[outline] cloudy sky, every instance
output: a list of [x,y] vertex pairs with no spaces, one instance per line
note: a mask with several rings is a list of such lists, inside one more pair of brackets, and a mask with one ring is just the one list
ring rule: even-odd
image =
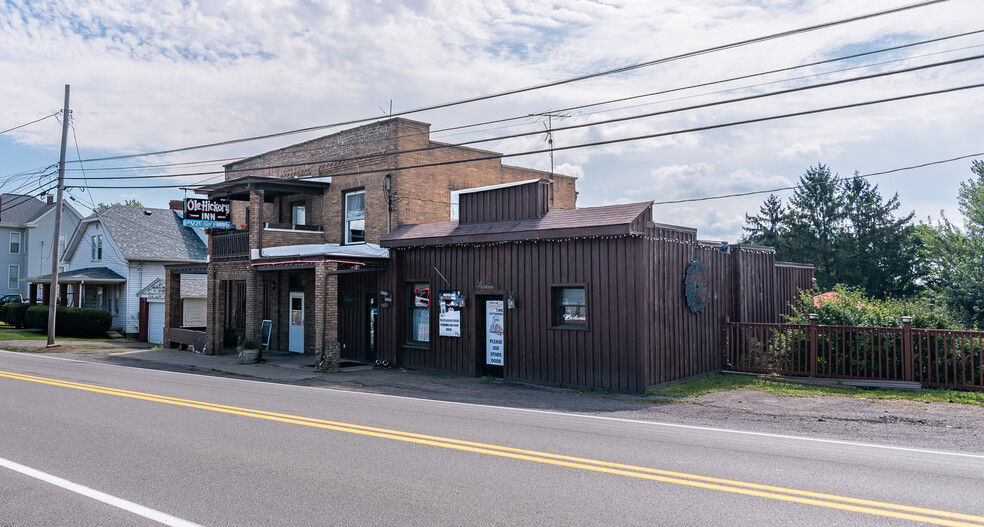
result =
[[[678,201],[792,186],[807,168],[822,162],[843,176],[890,171],[984,152],[984,89],[978,88],[733,126],[720,125],[969,86],[984,83],[980,59],[812,89],[814,85],[984,55],[984,32],[958,36],[983,29],[984,1],[953,0],[805,32],[795,30],[916,4],[918,0],[627,0],[593,1],[497,0],[313,1],[277,0],[248,2],[84,0],[29,2],[6,0],[0,9],[0,132],[55,113],[63,106],[64,84],[71,84],[72,131],[69,135],[69,160],[163,151],[301,129],[411,110],[651,62],[647,67],[407,116],[432,124],[432,138],[449,143],[489,140],[472,146],[513,154],[546,149],[547,118],[535,115],[553,112],[552,127],[576,127],[553,133],[554,147],[565,148],[608,140],[610,144],[557,150],[556,171],[579,177],[579,207],[641,201]],[[68,193],[84,215],[94,203],[136,198],[150,207],[185,196],[182,189],[137,187],[199,184],[215,175],[115,180],[99,178],[210,172],[225,162],[337,131],[326,130],[172,154],[82,163],[87,171],[69,170]],[[56,117],[0,134],[1,191],[36,193],[52,186],[51,165],[57,162],[61,129]],[[955,200],[958,184],[970,177],[970,158],[871,177],[886,197],[898,192],[904,209],[920,217],[959,216]],[[736,240],[747,212],[756,212],[765,195],[656,205],[655,221],[699,228],[700,238]],[[508,157],[507,163],[550,170],[548,153]],[[739,46],[730,45],[788,31],[790,35]],[[526,132],[526,138],[496,139]]]

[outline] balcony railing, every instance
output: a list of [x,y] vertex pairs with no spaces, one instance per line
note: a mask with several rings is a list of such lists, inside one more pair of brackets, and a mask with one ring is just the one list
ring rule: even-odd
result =
[[249,259],[249,232],[244,230],[232,230],[228,231],[212,232],[212,261],[232,261]]

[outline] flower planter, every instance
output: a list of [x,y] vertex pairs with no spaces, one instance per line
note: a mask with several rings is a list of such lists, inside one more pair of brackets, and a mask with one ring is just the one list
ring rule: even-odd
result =
[[239,359],[240,363],[245,364],[249,364],[256,363],[260,350],[258,349],[248,349],[239,351]]

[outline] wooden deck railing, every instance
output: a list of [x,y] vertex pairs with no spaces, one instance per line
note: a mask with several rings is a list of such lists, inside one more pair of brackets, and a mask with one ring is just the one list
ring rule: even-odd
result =
[[940,387],[967,390],[984,390],[984,332],[914,329],[907,322],[900,328],[886,328],[820,325],[815,322],[808,324],[770,324],[736,323],[728,321],[726,325],[726,364],[731,370],[739,371],[832,378],[918,382],[925,387]]

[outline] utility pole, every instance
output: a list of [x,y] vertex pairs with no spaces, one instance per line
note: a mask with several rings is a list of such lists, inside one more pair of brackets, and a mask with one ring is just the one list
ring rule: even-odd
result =
[[62,217],[63,195],[63,187],[66,159],[67,139],[70,115],[69,103],[70,95],[70,86],[66,83],[62,124],[62,134],[56,198],[56,205],[53,240],[52,245],[52,267],[50,284],[49,299],[48,333],[47,346],[54,346],[54,340],[56,328],[56,308],[58,301],[58,273],[59,245]]

